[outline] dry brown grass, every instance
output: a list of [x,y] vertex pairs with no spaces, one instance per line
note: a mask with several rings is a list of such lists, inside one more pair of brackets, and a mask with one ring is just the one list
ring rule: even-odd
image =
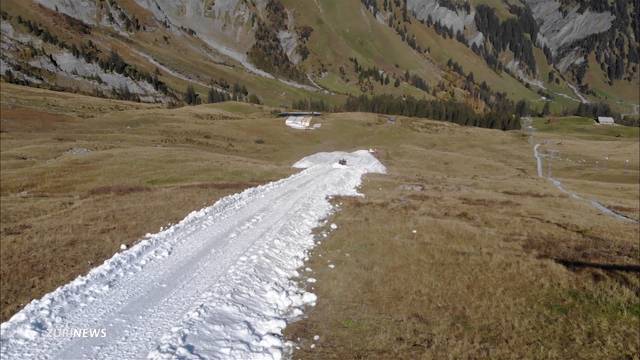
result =
[[[319,151],[375,147],[390,173],[384,176],[368,176],[362,189],[367,197],[336,199],[342,210],[333,218],[340,227],[314,251],[310,261],[319,301],[305,319],[288,327],[287,336],[301,345],[294,358],[633,358],[638,349],[639,281],[636,275],[590,269],[571,270],[549,259],[560,256],[576,260],[630,264],[638,262],[638,227],[605,217],[587,204],[570,199],[544,180],[536,177],[530,144],[518,133],[506,133],[413,119],[400,119],[397,125],[388,125],[383,117],[370,114],[333,114],[320,119],[323,128],[309,132],[291,130],[269,115],[269,110],[234,103],[169,110],[74,96],[60,99],[59,94],[2,84],[1,148],[0,279],[3,321],[27,302],[78,276],[111,256],[122,243],[129,244],[230,193],[291,174],[290,164],[305,155]],[[605,191],[607,204],[634,208],[639,186],[613,170],[606,183],[584,180],[583,188]],[[58,114],[47,126],[19,122],[35,113]],[[623,139],[624,151],[637,150],[637,139]],[[322,337],[314,351],[308,346],[316,333]],[[74,149],[87,149],[91,152],[69,152]],[[337,266],[332,270],[327,265],[328,260]]]
[[[576,201],[561,193],[544,180],[537,178],[526,139],[516,134],[506,134],[464,129],[457,133],[447,133],[445,138],[436,132],[426,130],[420,142],[384,148],[380,157],[389,167],[389,176],[368,176],[362,191],[367,195],[364,199],[343,198],[335,201],[341,209],[331,220],[339,227],[313,251],[309,265],[313,271],[301,273],[318,281],[313,284],[301,282],[318,295],[318,303],[305,318],[287,327],[287,337],[296,343],[294,359],[359,359],[532,358],[637,359],[640,346],[640,280],[637,273],[606,271],[595,268],[568,268],[550,259],[564,259],[607,264],[640,264],[637,224],[626,224],[604,216],[584,202]],[[619,189],[607,191],[612,202],[638,204],[638,186],[619,187],[636,173],[622,174],[615,181],[589,184],[595,189]],[[617,146],[627,148],[626,156],[632,156],[638,144],[636,139]],[[588,140],[579,144],[584,150],[593,146]]]
[[0,276],[1,320],[5,320],[28,302],[88,271],[117,252],[121,244],[130,245],[148,233],[157,232],[159,228],[178,221],[191,211],[209,205],[221,197],[292,173],[288,167],[273,165],[261,160],[238,157],[232,149],[240,147],[240,140],[211,131],[209,122],[233,118],[222,110],[199,111],[208,116],[194,116],[191,122],[188,114],[180,115],[184,110],[163,110],[156,107],[21,87],[2,83],[1,126],[1,149]]
[[[516,183],[537,187],[533,180],[502,180],[488,189],[483,183],[471,185],[448,179],[449,187],[437,180],[424,183],[426,191],[418,196],[397,190],[397,185],[417,180],[412,176],[400,175],[393,168],[389,177],[370,177],[363,189],[366,199],[337,199],[341,210],[332,220],[339,228],[312,253],[310,265],[314,272],[304,274],[316,278],[318,283],[309,287],[319,298],[317,306],[309,310],[308,317],[287,327],[287,336],[301,347],[293,353],[295,359],[351,359],[532,358],[635,358],[638,350],[639,318],[638,290],[640,286],[637,275],[589,270],[575,272],[544,258],[551,255],[615,262],[638,261],[637,227],[626,226],[624,231],[610,231],[620,225],[603,218],[591,225],[583,221],[574,229],[563,230],[550,220],[538,221],[550,215],[556,198],[514,198],[507,202],[490,188],[507,187]],[[579,229],[608,237],[595,243],[590,236],[581,235]],[[316,334],[322,339],[318,342],[311,340]],[[590,213],[589,218],[598,219],[599,215]],[[468,202],[473,196],[483,200]],[[554,207],[560,213],[569,209]],[[336,264],[335,269],[328,268],[328,263]]]

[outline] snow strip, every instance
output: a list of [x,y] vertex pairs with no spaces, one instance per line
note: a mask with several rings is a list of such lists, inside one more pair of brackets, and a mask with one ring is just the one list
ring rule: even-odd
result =
[[[301,160],[293,166],[304,170],[287,178],[220,199],[214,205],[192,213],[179,223],[154,235],[148,235],[136,245],[117,254],[85,275],[32,302],[0,326],[0,349],[3,359],[280,359],[290,347],[283,339],[282,332],[287,323],[300,316],[305,306],[315,304],[316,296],[300,288],[297,281],[298,272],[314,243],[313,229],[321,224],[334,210],[327,199],[335,195],[359,196],[357,189],[365,173],[386,173],[385,167],[366,150],[350,153],[339,152],[314,154]],[[336,164],[340,159],[347,159],[347,166]]]
[[638,223],[638,221],[628,217],[613,210],[608,208],[599,202],[595,200],[585,198],[572,191],[569,190],[564,187],[561,181],[550,176],[545,176],[543,173],[542,156],[539,152],[539,147],[542,145],[537,143],[534,147],[534,155],[537,165],[537,176],[548,180],[557,188],[562,192],[577,200],[584,201],[588,203],[595,208],[604,214],[622,221]]

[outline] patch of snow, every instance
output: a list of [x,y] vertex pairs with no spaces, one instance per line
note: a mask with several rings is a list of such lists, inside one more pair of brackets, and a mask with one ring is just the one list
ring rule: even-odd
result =
[[319,164],[325,164],[326,166],[330,166],[342,159],[347,160],[349,167],[347,168],[364,169],[368,172],[375,173],[386,173],[386,169],[375,157],[365,150],[360,150],[352,153],[338,152],[321,152],[304,158],[293,165],[294,168],[309,168]]
[[[129,249],[118,253],[85,275],[32,302],[0,326],[0,349],[4,359],[70,359],[91,358],[114,359],[216,359],[281,358],[291,344],[286,344],[281,333],[288,322],[301,316],[305,307],[315,305],[317,297],[301,288],[295,278],[314,242],[313,230],[335,210],[327,200],[329,196],[356,196],[364,174],[374,172],[385,173],[385,167],[366,151],[314,154],[293,165],[304,170],[287,178],[223,198],[212,206],[191,213],[179,223],[157,234],[149,235]],[[106,337],[60,336],[60,329],[99,330]],[[351,165],[343,170],[330,166],[340,158],[348,158]]]

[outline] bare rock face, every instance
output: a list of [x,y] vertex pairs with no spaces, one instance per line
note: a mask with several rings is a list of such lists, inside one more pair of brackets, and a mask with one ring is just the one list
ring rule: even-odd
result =
[[596,13],[588,10],[583,13],[578,13],[578,6],[575,7],[564,16],[560,10],[561,4],[555,0],[524,0],[532,11],[534,18],[540,27],[539,33],[537,41],[542,46],[547,46],[555,56],[562,48],[564,48],[579,40],[583,39],[591,35],[607,31],[612,25],[615,16],[608,12]]
[[126,13],[118,4],[107,1],[85,0],[36,0],[39,4],[50,9],[67,15],[89,25],[110,27],[117,31],[124,36],[128,36],[128,29],[124,19],[130,20]]
[[426,21],[430,18],[434,22],[446,27],[452,29],[454,34],[459,32],[465,34],[469,45],[475,44],[480,47],[484,39],[484,35],[476,29],[474,18],[475,16],[475,9],[471,8],[469,13],[463,8],[451,9],[441,5],[438,0],[407,0],[407,9],[419,20]]
[[[272,75],[256,68],[247,58],[247,53],[255,42],[255,26],[256,17],[264,17],[268,0],[254,0],[250,2],[239,0],[134,0],[137,4],[151,13],[161,26],[166,26],[176,33],[188,33],[199,38],[217,53],[240,63],[248,70],[259,75],[272,78]],[[109,26],[127,36],[124,25],[119,22],[120,17],[118,12],[123,9],[113,7],[107,2],[100,4],[98,0],[36,0],[42,5],[48,8],[65,14],[93,26]],[[294,30],[294,19],[289,12],[287,22],[289,30],[279,30],[278,37],[282,47],[291,61],[296,64],[302,59],[297,52],[298,42],[297,35]]]
[[284,51],[291,62],[296,65],[302,61],[302,57],[299,55],[298,50],[299,42],[298,35],[295,31],[295,21],[294,17],[292,13],[286,10],[287,18],[286,22],[287,26],[287,30],[279,30],[277,35],[281,46]]
[[97,8],[95,0],[37,0],[38,3],[52,10],[56,10],[78,20],[90,25],[95,25],[99,22],[97,18]]
[[213,1],[191,0],[135,0],[138,4],[152,13],[157,20],[170,26],[172,30],[179,32],[181,28],[194,31],[196,35],[214,49],[227,56],[242,63],[246,62],[245,54],[253,42],[253,36],[251,20],[252,13],[245,1],[237,0],[219,0]]
[[[145,80],[135,80],[122,74],[102,69],[97,63],[88,63],[81,57],[77,57],[67,50],[51,52],[47,55],[38,55],[25,62],[22,55],[24,47],[30,47],[41,50],[45,47],[42,40],[29,34],[22,33],[14,28],[9,22],[2,22],[0,29],[1,42],[0,69],[3,75],[7,71],[11,72],[14,78],[36,84],[49,83],[55,83],[60,80],[81,86],[85,89],[97,90],[109,94],[112,90],[125,91],[136,96],[143,102],[168,102],[170,98],[158,90],[150,83]],[[40,75],[28,75],[22,71],[28,67],[41,70]]]
[[[199,38],[217,52],[240,63],[248,70],[259,75],[272,78],[273,76],[255,67],[247,58],[247,53],[255,42],[255,22],[257,17],[263,18],[266,11],[267,0],[255,0],[251,2],[239,0],[135,0],[138,4],[151,12],[158,21],[169,25],[173,30],[178,31],[186,29]],[[297,34],[290,30],[281,30],[278,35],[281,45],[289,58],[294,63],[300,62],[300,58],[297,52]],[[287,21],[289,29],[293,29],[293,17],[289,13]]]
[[407,9],[412,12],[417,19],[426,21],[430,17],[434,22],[438,22],[442,25],[452,29],[454,33],[459,32],[463,32],[466,27],[474,22],[474,12],[468,13],[463,9],[453,10],[439,4],[438,0],[407,0]]

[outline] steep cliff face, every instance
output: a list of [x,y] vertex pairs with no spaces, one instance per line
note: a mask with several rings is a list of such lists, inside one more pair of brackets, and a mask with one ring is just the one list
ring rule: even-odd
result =
[[589,0],[507,0],[503,1],[435,0],[62,0],[3,0],[1,75],[11,81],[46,85],[148,101],[180,100],[188,85],[196,86],[201,94],[212,88],[228,97],[235,93],[245,100],[252,94],[267,97],[272,104],[288,103],[287,94],[307,98],[319,94],[334,96],[387,94],[468,101],[480,111],[495,94],[515,100],[523,99],[532,102],[559,97],[573,101],[583,95],[591,101],[610,100],[615,81],[637,82],[639,65],[636,1],[612,0],[602,3]]
[[555,0],[525,0],[539,26],[537,42],[540,47],[548,47],[560,71],[565,72],[570,66],[575,64],[579,65],[584,59],[583,57],[587,51],[582,51],[579,45],[573,44],[592,35],[606,32],[611,28],[615,17],[609,11],[599,12],[594,12],[587,10],[581,13],[577,5],[572,7],[569,12],[563,13],[561,9],[561,3]]
[[563,14],[560,9],[561,5],[558,1],[552,0],[525,0],[532,11],[533,15],[540,27],[538,35],[538,43],[542,46],[548,46],[554,55],[563,47],[568,46],[579,40],[583,39],[593,34],[601,33],[610,29],[615,18],[610,12],[592,12],[588,10],[582,13],[579,12],[579,6],[574,6],[569,13]]
[[239,62],[252,71],[258,71],[246,59],[246,53],[254,41],[252,25],[256,15],[254,11],[246,2],[238,0],[227,0],[209,1],[187,0],[183,1],[173,0],[135,0],[138,4],[151,12],[157,21],[177,33],[185,31],[197,36],[215,50]]
[[638,2],[622,0],[599,2],[580,0],[525,0],[540,26],[538,37],[538,45],[546,50],[547,55],[561,72],[568,72],[582,88],[586,89],[591,85],[585,82],[586,73],[600,74],[610,86],[617,80],[631,81],[638,78],[638,65],[640,58],[638,51]]
[[[298,41],[297,34],[293,30],[295,21],[292,16],[278,1],[270,0],[258,0],[250,2],[239,0],[219,0],[215,1],[187,0],[135,0],[138,4],[153,13],[156,20],[175,31],[186,31],[190,34],[201,39],[213,49],[230,58],[242,64],[247,70],[265,77],[273,77],[274,72],[272,67],[266,67],[249,59],[248,55],[258,42],[262,41],[265,37],[256,36],[258,31],[265,31],[264,24],[269,25],[276,35],[277,40],[274,51],[284,53],[286,57],[279,59],[281,63],[290,63],[294,65],[300,62],[301,58],[298,52]],[[272,14],[273,9],[281,9],[277,25],[269,19]],[[275,75],[287,77],[287,72],[279,72]],[[296,80],[300,80],[299,75]]]
[[53,10],[60,12],[84,22],[90,25],[96,25],[102,20],[97,18],[97,11],[98,7],[95,0],[81,0],[77,1],[73,0],[36,0],[39,4]]
[[451,29],[454,34],[461,34],[466,40],[469,46],[482,46],[485,38],[484,34],[477,30],[475,19],[476,12],[474,8],[465,3],[459,6],[452,6],[448,7],[440,4],[437,0],[407,0],[407,9],[419,20],[425,22],[438,22],[440,25]]
[[[151,13],[157,22],[154,26],[162,26],[178,35],[190,35],[198,38],[208,45],[212,50],[239,63],[253,73],[266,77],[273,78],[273,74],[258,66],[248,58],[247,54],[255,44],[259,21],[268,19],[269,9],[279,2],[272,0],[257,0],[250,2],[238,0],[135,0],[136,4]],[[109,26],[126,36],[129,31],[141,30],[137,18],[132,18],[115,1],[89,0],[36,0],[42,5],[50,9],[67,15],[93,26]],[[277,30],[278,45],[286,55],[288,61],[295,65],[301,61],[298,46],[298,38],[295,32],[295,19],[284,10],[285,24],[290,25]]]
[[141,30],[141,25],[138,19],[134,16],[132,16],[115,1],[95,0],[36,0],[40,5],[56,12],[61,13],[78,20],[90,26],[100,26],[109,27],[127,37],[130,32]]
[[471,26],[474,22],[474,17],[475,13],[471,8],[471,11],[467,11],[467,8],[461,7],[455,7],[451,8],[441,5],[438,0],[407,0],[407,9],[419,20],[426,21],[429,19],[434,22],[438,22],[442,25],[452,29],[454,33],[463,32]]
[[[483,58],[486,65],[499,74],[506,73],[530,89],[534,89],[544,99],[559,97],[572,102],[601,101],[596,93],[616,93],[613,81],[638,82],[638,33],[636,4],[626,0],[615,0],[604,2],[584,0],[508,0],[497,2],[454,0],[361,0],[364,6],[381,22],[396,30],[402,39],[419,52],[428,52],[433,58],[458,58],[448,64],[460,62],[460,57],[451,53],[450,48],[460,47],[451,43],[460,42],[474,52],[474,57]],[[434,31],[443,39],[435,41],[416,38],[416,23]],[[464,69],[454,65],[455,72],[465,74]],[[479,70],[470,61],[465,66]]]
[[156,77],[126,63],[113,52],[110,61],[101,61],[97,58],[89,56],[91,50],[87,50],[81,55],[77,48],[68,47],[58,37],[44,30],[40,26],[33,23],[25,23],[40,37],[18,31],[9,22],[3,21],[0,31],[2,42],[2,53],[0,57],[0,72],[14,82],[28,84],[50,84],[56,87],[71,87],[91,93],[147,102],[168,102],[172,98],[165,85],[160,83]]

